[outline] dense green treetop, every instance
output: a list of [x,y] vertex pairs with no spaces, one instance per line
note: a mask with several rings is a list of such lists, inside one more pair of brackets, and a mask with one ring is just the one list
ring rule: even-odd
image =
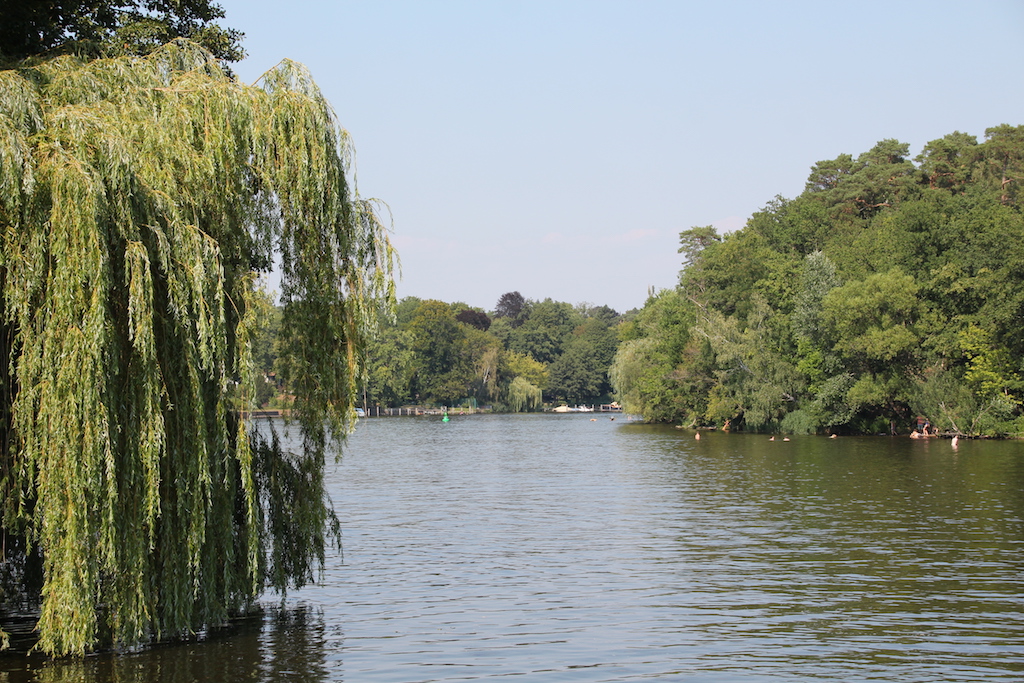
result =
[[383,331],[369,354],[370,367],[365,384],[365,399],[368,405],[397,406],[412,404],[457,405],[467,401],[497,409],[515,411],[541,409],[543,400],[590,403],[611,399],[608,372],[618,342],[617,331],[622,316],[608,306],[572,305],[550,299],[538,301],[524,299],[517,291],[503,295],[490,315],[459,302],[451,303],[408,297],[398,302],[395,323]]
[[66,52],[92,56],[145,55],[176,38],[186,38],[210,51],[215,57],[236,62],[245,56],[240,43],[243,36],[239,31],[220,27],[215,21],[224,17],[223,8],[209,0],[0,0],[0,61],[14,61],[38,55]]
[[987,130],[984,143],[959,131],[928,143],[912,161],[908,145],[889,138],[860,155],[845,154],[813,164],[803,194],[793,199],[777,197],[749,218],[743,229],[721,237],[711,226],[690,228],[679,235],[684,266],[678,290],[654,297],[631,325],[612,368],[614,383],[627,408],[656,420],[678,420],[694,426],[720,424],[763,430],[872,432],[903,428],[920,412],[948,431],[995,434],[1023,433],[1021,379],[1024,375],[1024,196],[1024,126],[1000,125]]

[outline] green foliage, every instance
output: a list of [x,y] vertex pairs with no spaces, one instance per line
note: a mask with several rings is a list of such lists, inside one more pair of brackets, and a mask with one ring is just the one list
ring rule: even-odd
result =
[[616,317],[609,317],[606,310],[596,309],[596,316],[586,318],[572,333],[563,352],[550,367],[550,381],[557,398],[578,402],[609,393],[610,387],[607,381],[607,372],[614,358],[618,342],[613,328],[610,323]]
[[1024,339],[1019,330],[1024,311],[1024,215],[1019,186],[1024,178],[1024,126],[1000,125],[987,130],[985,143],[959,131],[927,144],[913,163],[906,143],[885,139],[859,156],[847,154],[814,164],[803,193],[791,201],[777,196],[739,231],[721,237],[709,226],[680,233],[684,267],[676,297],[693,305],[691,319],[682,321],[665,294],[649,300],[644,310],[622,328],[624,338],[612,367],[612,381],[626,408],[653,420],[724,423],[758,430],[873,432],[906,426],[917,413],[927,414],[944,429],[967,434],[1013,435],[1024,423]]
[[1021,377],[1021,359],[1013,357],[1006,348],[994,343],[992,332],[972,325],[960,332],[960,346],[968,360],[964,379],[971,387],[977,396],[990,398],[1002,395],[1008,403],[1020,405],[1022,392],[1024,394],[1024,381]]
[[184,38],[207,49],[217,58],[232,61],[240,61],[245,55],[239,44],[243,34],[236,30],[222,28],[215,21],[225,16],[222,7],[206,0],[39,0],[19,0],[5,3],[0,31],[0,58],[18,60],[37,55],[62,51],[94,56],[147,55],[174,39]]
[[468,353],[468,326],[458,321],[450,305],[436,300],[428,300],[420,303],[409,326],[414,369],[413,387],[416,394],[427,397],[446,405],[451,405],[470,394],[470,387],[473,377],[473,360]]
[[[306,581],[321,552],[330,508],[323,491],[322,470],[328,440],[346,434],[366,345],[380,308],[393,299],[392,249],[371,205],[350,191],[348,139],[302,66],[287,61],[266,74],[259,88],[232,81],[209,53],[188,42],[174,42],[144,57],[83,61],[67,56],[0,73],[0,301],[3,313],[2,529],[42,560],[40,648],[53,654],[81,653],[103,644],[127,645],[189,633],[245,608],[268,585],[281,590]],[[253,406],[256,340],[267,310],[255,274],[268,266],[272,248],[283,254],[280,364],[294,392],[303,448],[294,454],[257,442],[233,409]],[[243,388],[234,405],[228,400],[235,381]]]
[[[254,289],[250,305],[253,332],[252,339],[252,357],[255,371],[252,375],[253,387],[247,387],[239,385],[236,389],[236,393],[240,392],[243,401],[250,399],[256,407],[264,407],[277,395],[277,383],[276,362],[279,352],[277,340],[281,337],[280,327],[282,314],[280,307],[274,305],[273,294],[265,290],[265,283],[259,282]],[[244,403],[240,404],[236,395],[236,409],[246,409]]]
[[543,390],[547,387],[549,380],[549,371],[546,365],[535,360],[531,356],[517,353],[513,351],[507,351],[503,356],[504,370],[507,375],[521,378],[527,382]]
[[913,406],[916,413],[936,416],[932,421],[941,430],[973,436],[982,435],[1024,437],[1024,420],[1021,416],[1020,403],[1004,393],[979,393],[965,377],[962,368],[949,369],[936,367],[927,369],[923,381],[918,384]]
[[538,409],[542,403],[542,391],[539,387],[531,383],[522,377],[517,376],[510,382],[507,393],[507,401],[508,407],[511,412],[525,412]]
[[802,387],[802,379],[788,359],[785,336],[789,331],[776,323],[780,319],[761,297],[755,294],[752,298],[751,311],[743,327],[738,319],[713,310],[695,326],[695,331],[706,338],[715,354],[717,384],[711,389],[706,417],[713,422],[724,423],[727,419],[732,427],[745,426],[753,431],[773,428],[784,415]]
[[499,342],[485,331],[470,325],[466,335],[466,349],[465,354],[471,361],[473,375],[467,396],[476,397],[489,401],[499,398],[500,392],[500,369],[503,350]]
[[983,154],[976,156],[979,171],[982,177],[998,183],[999,199],[1002,204],[1016,205],[1021,192],[1021,184],[1024,180],[1024,126],[1011,126],[1004,124],[986,129],[986,142],[983,147]]
[[900,369],[895,372],[910,372],[914,370],[919,340],[915,326],[921,315],[921,305],[918,299],[918,287],[912,278],[895,269],[886,273],[877,273],[861,281],[854,281],[830,290],[822,300],[822,319],[826,336],[834,342],[833,350],[837,352],[846,365],[859,372],[888,372],[894,365]]
[[735,314],[743,320],[750,311],[750,293],[759,292],[780,308],[787,309],[792,305],[793,292],[791,283],[799,267],[800,261],[798,255],[780,253],[770,248],[768,240],[755,227],[732,233],[721,239],[709,241],[699,252],[699,256],[681,273],[681,287],[688,297],[700,308],[717,310],[727,314]]
[[684,265],[697,265],[700,261],[701,254],[708,247],[722,240],[713,226],[699,226],[680,232],[680,247],[678,252],[684,255]]
[[402,329],[396,325],[386,327],[373,339],[371,348],[368,352],[367,369],[365,379],[365,396],[370,404],[375,404],[387,407],[397,407],[409,402],[409,398],[412,394],[413,379],[416,369],[412,346],[412,333],[406,329]]
[[369,368],[364,386],[367,402],[393,406],[415,403],[454,405],[467,398],[500,410],[532,410],[539,407],[543,394],[550,398],[572,397],[574,401],[594,401],[609,393],[607,373],[617,346],[618,313],[606,306],[572,305],[547,299],[540,302],[520,300],[516,291],[502,297],[504,315],[488,316],[463,304],[407,298],[398,303],[395,325],[386,329],[377,339],[370,353]]
[[551,364],[561,355],[572,331],[582,320],[579,314],[567,303],[554,301],[549,298],[543,301],[534,303],[530,306],[528,316],[514,330],[509,342],[509,348],[519,353],[526,354],[545,364]]
[[706,411],[707,395],[711,380],[707,345],[694,338],[691,331],[695,318],[695,305],[676,291],[665,290],[649,300],[644,308],[624,329],[625,337],[619,347],[609,371],[610,381],[618,400],[626,412],[643,416],[649,421],[665,421],[681,419],[692,424],[702,423]]
[[977,137],[956,131],[939,139],[926,144],[917,159],[921,172],[925,174],[930,187],[943,189],[953,192],[962,191],[970,177],[970,167],[966,162],[972,156],[977,143]]
[[557,388],[556,398],[579,402],[601,394],[604,381],[604,371],[607,365],[600,366],[584,342],[568,346],[566,350],[551,366],[551,383]]
[[791,327],[798,344],[799,361],[806,367],[805,373],[811,378],[812,383],[819,381],[819,373],[828,373],[837,369],[837,360],[833,360],[828,345],[828,336],[823,316],[823,303],[827,295],[841,284],[832,261],[820,251],[815,251],[805,257],[800,289],[796,296],[795,305],[790,318]]

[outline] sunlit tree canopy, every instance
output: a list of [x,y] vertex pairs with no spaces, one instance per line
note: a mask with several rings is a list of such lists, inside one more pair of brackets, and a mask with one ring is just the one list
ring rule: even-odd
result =
[[43,54],[71,53],[93,55],[148,54],[172,39],[184,38],[203,46],[219,59],[238,61],[245,56],[240,44],[242,33],[234,29],[221,27],[217,22],[225,16],[222,6],[208,0],[3,0],[0,5],[0,60],[16,60]]

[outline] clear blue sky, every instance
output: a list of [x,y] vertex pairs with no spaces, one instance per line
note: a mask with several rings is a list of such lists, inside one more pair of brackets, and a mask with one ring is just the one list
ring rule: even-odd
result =
[[456,301],[491,310],[502,293],[517,290],[528,298],[608,305],[620,311],[642,306],[649,290],[675,286],[680,266],[678,232],[711,223],[723,231],[736,229],[776,195],[792,197],[801,192],[811,164],[843,153],[860,154],[885,137],[907,142],[914,157],[926,142],[957,130],[983,138],[985,129],[1003,123],[1024,124],[1024,3],[1019,0],[806,2],[619,0],[291,0],[222,0],[226,25],[244,31],[248,58],[235,69],[249,83],[285,57],[306,64],[355,142],[359,192],[389,203],[403,269],[398,295]]

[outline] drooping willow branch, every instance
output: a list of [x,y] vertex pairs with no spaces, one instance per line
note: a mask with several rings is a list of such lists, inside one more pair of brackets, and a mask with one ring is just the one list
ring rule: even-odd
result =
[[[21,538],[42,561],[40,648],[53,653],[82,653],[101,644],[132,644],[216,624],[251,602],[267,584],[280,589],[305,582],[322,551],[325,525],[330,517],[321,477],[327,444],[347,432],[363,355],[378,312],[393,304],[393,250],[372,203],[358,198],[352,186],[348,138],[302,65],[285,61],[254,86],[239,85],[206,51],[180,40],[144,58],[85,60],[63,57],[0,73],[0,295],[5,373],[0,412],[3,534]],[[294,391],[304,449],[290,454],[268,443],[253,443],[236,404],[229,404],[229,386],[253,387],[256,274],[269,268],[275,250],[282,256],[283,363]]]

